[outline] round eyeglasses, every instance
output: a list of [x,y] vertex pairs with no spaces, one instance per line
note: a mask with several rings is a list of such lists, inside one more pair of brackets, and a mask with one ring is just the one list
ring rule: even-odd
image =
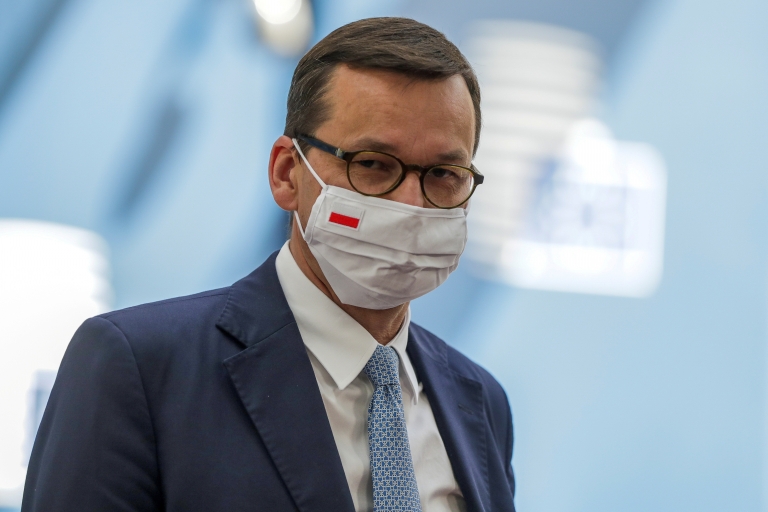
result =
[[438,208],[446,209],[458,207],[469,200],[478,185],[483,183],[484,177],[474,166],[467,167],[451,164],[439,164],[427,167],[406,164],[394,156],[382,152],[366,150],[349,152],[307,135],[298,135],[296,138],[315,148],[333,155],[345,161],[348,180],[354,190],[366,196],[383,196],[395,190],[405,179],[407,172],[414,171],[419,173],[422,193],[429,203]]

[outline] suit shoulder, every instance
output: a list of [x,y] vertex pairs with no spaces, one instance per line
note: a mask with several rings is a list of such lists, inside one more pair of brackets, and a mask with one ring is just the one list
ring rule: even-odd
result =
[[157,349],[163,346],[175,346],[183,342],[192,343],[204,333],[212,330],[227,301],[229,288],[223,288],[185,296],[134,306],[100,315],[96,318],[108,322],[119,330],[135,350],[143,347]]
[[116,324],[128,322],[137,319],[147,320],[158,319],[168,320],[168,315],[177,315],[188,316],[202,313],[212,308],[223,307],[226,301],[230,287],[226,287],[190,295],[177,297],[133,306],[105,313],[97,316]]

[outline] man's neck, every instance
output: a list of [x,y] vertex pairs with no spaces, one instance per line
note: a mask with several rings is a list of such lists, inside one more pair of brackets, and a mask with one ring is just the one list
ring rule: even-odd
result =
[[297,264],[306,277],[319,289],[343,310],[367,330],[376,341],[383,345],[387,344],[396,336],[404,321],[408,310],[409,302],[391,309],[377,310],[348,305],[341,302],[325,278],[317,262],[311,253],[306,243],[301,237],[294,221],[289,247],[292,255]]

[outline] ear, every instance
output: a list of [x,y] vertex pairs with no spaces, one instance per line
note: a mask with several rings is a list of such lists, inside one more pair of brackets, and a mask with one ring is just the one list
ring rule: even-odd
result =
[[271,191],[276,202],[281,209],[288,211],[293,211],[298,209],[298,186],[297,163],[293,149],[294,145],[291,139],[284,135],[278,138],[274,144],[270,153],[269,168],[269,180]]

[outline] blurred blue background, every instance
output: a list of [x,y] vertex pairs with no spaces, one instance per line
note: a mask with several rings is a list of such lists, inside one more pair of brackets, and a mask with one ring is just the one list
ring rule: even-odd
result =
[[[517,503],[520,511],[765,511],[766,507],[766,396],[768,309],[768,5],[764,0],[315,0],[313,42],[345,23],[362,17],[404,15],[435,26],[463,49],[471,20],[506,19],[541,22],[584,32],[600,44],[604,66],[598,115],[618,138],[649,142],[664,156],[668,171],[664,274],[656,293],[643,299],[525,290],[477,278],[463,265],[440,289],[412,304],[414,318],[490,370],[507,389],[515,420],[514,464],[518,483]],[[297,57],[280,56],[261,40],[253,6],[247,0],[187,0],[98,2],[94,0],[0,0],[0,218],[36,219],[80,227],[99,233],[109,243],[115,308],[228,285],[254,269],[285,240],[288,216],[272,202],[265,173],[271,144],[282,132],[287,90]]]

